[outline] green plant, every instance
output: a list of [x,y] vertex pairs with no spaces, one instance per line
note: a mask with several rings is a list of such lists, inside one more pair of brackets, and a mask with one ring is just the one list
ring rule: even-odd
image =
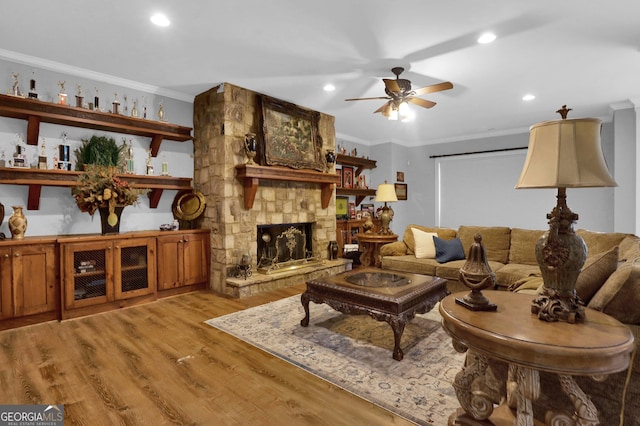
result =
[[97,136],[93,135],[90,140],[83,140],[83,144],[74,151],[76,158],[76,170],[83,170],[85,165],[98,165],[110,167],[115,167],[120,166],[125,145],[117,145],[115,139],[107,136]]

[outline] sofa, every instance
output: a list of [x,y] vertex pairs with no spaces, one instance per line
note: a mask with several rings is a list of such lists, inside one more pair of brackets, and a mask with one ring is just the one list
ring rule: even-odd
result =
[[[428,227],[412,224],[407,227],[401,240],[381,247],[381,265],[383,269],[438,276],[447,279],[450,292],[470,291],[458,281],[460,267],[464,265],[475,235],[480,233],[488,262],[496,277],[496,289],[521,293],[535,294],[541,291],[543,283],[535,255],[535,243],[545,231],[503,227],[461,226],[457,229]],[[588,256],[576,283],[576,292],[586,307],[601,311],[619,320],[630,328],[636,339],[636,345],[640,340],[640,237],[631,234],[619,233],[603,233],[580,229],[575,232],[582,237],[587,248]],[[582,389],[589,395],[599,411],[600,422],[604,425],[640,425],[640,358],[634,352],[630,370],[610,375],[603,383],[597,382],[588,377],[575,378]],[[556,377],[550,373],[540,372],[541,395],[534,404],[534,412],[537,419],[544,422],[544,413],[548,410],[566,409],[571,406],[569,399],[561,390]],[[500,362],[492,360],[490,364],[490,376],[497,380],[494,389],[503,391],[507,366]],[[495,395],[496,403],[506,395],[498,391]]]

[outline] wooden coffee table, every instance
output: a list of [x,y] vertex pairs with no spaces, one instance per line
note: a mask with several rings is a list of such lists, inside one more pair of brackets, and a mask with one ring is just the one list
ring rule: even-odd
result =
[[360,268],[337,275],[307,281],[307,289],[301,296],[301,302],[305,311],[305,316],[301,321],[301,326],[308,326],[310,317],[309,306],[310,300],[318,304],[325,303],[340,312],[353,315],[367,314],[378,321],[385,321],[390,324],[394,334],[394,342],[393,359],[400,361],[404,355],[400,347],[400,342],[406,323],[415,317],[416,313],[426,313],[448,294],[446,287],[446,280],[438,277],[404,273],[376,268]]

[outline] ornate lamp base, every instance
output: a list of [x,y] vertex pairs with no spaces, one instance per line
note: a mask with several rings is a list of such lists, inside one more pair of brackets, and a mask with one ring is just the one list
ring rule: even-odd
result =
[[585,310],[579,298],[575,295],[572,297],[564,297],[551,288],[543,287],[542,293],[532,301],[531,312],[537,315],[540,319],[551,322],[560,320],[570,323],[574,323],[585,319]]
[[574,323],[585,319],[585,310],[575,291],[575,285],[587,255],[587,248],[582,238],[574,232],[572,225],[578,219],[578,215],[572,212],[566,204],[566,188],[558,188],[557,205],[548,216],[550,227],[549,231],[538,240],[535,251],[537,260],[540,267],[544,283],[543,292],[532,302],[531,312],[538,315],[539,319],[550,322],[563,321]]

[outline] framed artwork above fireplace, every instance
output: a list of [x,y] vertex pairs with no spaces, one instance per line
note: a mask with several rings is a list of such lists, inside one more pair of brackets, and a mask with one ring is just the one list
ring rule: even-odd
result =
[[325,171],[325,161],[322,152],[322,143],[318,133],[318,125],[320,114],[314,111],[305,109],[290,103],[263,95],[261,99],[262,109],[262,123],[264,150],[264,160],[266,165],[286,166],[296,169],[308,169],[320,171]]

